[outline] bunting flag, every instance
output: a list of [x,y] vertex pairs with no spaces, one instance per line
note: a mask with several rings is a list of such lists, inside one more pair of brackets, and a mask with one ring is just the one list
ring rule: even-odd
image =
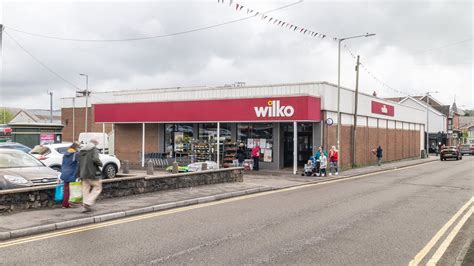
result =
[[[301,34],[308,35],[312,37],[316,37],[324,40],[327,36],[331,38],[327,38],[334,41],[338,41],[338,38],[336,37],[329,36],[325,34],[316,32],[306,28],[298,26],[289,22],[285,21],[272,17],[270,17],[263,12],[256,11],[247,7],[245,12],[249,15],[254,14],[253,16],[260,16],[261,20],[267,21],[269,23],[273,21],[273,24],[283,28],[291,30],[296,33],[297,29]],[[235,11],[243,11],[244,5],[238,3],[234,3],[234,0],[229,0],[229,6],[232,7],[235,5]],[[224,0],[218,0],[218,3],[224,3]]]

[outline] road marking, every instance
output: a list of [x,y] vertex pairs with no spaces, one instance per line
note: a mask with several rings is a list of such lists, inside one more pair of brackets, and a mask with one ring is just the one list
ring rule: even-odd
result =
[[188,206],[167,210],[130,217],[96,224],[87,225],[83,226],[50,233],[46,233],[35,236],[12,240],[4,242],[0,242],[0,249],[8,247],[51,238],[63,236],[97,229],[131,222],[143,220],[186,211],[208,207],[227,203],[264,196],[284,192],[311,187],[358,179],[365,177],[384,173],[394,171],[403,170],[420,166],[428,163],[415,165],[401,168],[392,169],[361,175],[333,180],[323,181],[318,183],[308,184],[281,189],[247,195],[211,202]]
[[474,212],[474,205],[463,217],[452,231],[439,247],[427,264],[429,266],[433,266],[437,265],[437,264],[448,248],[449,246],[457,235],[466,222]]
[[461,215],[474,201],[474,197],[471,197],[471,199],[463,205],[453,217],[443,226],[427,244],[415,257],[411,262],[410,260],[409,266],[415,266],[419,264],[435,245],[439,240],[446,232],[452,225]]

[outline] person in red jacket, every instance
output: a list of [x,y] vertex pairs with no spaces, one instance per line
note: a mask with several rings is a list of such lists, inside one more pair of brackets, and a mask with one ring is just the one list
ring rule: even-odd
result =
[[259,169],[259,165],[260,153],[261,149],[260,149],[259,145],[255,145],[251,152],[251,155],[254,161],[253,170],[258,171]]
[[332,174],[338,175],[338,161],[339,157],[338,150],[334,147],[336,146],[332,146],[329,153],[329,161],[330,171],[329,175],[334,175]]

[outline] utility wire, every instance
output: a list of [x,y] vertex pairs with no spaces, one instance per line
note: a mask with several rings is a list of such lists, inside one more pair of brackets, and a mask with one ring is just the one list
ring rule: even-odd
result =
[[[162,38],[180,35],[206,30],[247,20],[255,17],[254,14],[243,18],[225,22],[208,26],[167,34],[150,36],[144,37],[131,38],[115,39],[87,39],[65,38],[56,36],[44,35],[25,31],[13,28],[9,26],[4,27],[8,30],[10,30],[36,37],[66,41],[85,42],[114,42],[137,41]],[[262,13],[262,14],[266,14],[280,10],[302,3],[302,0],[296,2],[273,9]]]
[[452,43],[447,44],[442,46],[429,49],[425,50],[421,50],[413,51],[415,53],[423,53],[430,52],[432,51],[441,49],[453,46],[467,42],[472,41],[474,40],[474,38],[469,38],[464,40]]
[[59,74],[53,70],[36,57],[24,47],[14,38],[9,33],[4,31],[4,32],[9,38],[15,42],[18,47],[19,47],[32,58],[39,64],[49,71],[51,73],[75,89],[81,90],[80,89],[80,88],[71,82],[64,78]]

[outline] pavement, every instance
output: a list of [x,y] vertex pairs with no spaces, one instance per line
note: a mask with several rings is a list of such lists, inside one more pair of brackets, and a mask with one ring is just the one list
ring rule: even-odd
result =
[[[463,206],[473,198],[472,171],[474,157],[466,157],[461,161],[434,162],[401,169],[312,184],[306,182],[292,187],[291,179],[300,177],[279,178],[277,186],[281,187],[286,184],[291,187],[269,191],[126,218],[49,233],[0,242],[0,256],[2,264],[79,264],[83,265],[98,264],[216,264],[220,265],[251,264],[374,265],[406,265],[414,258]],[[456,221],[428,251],[420,265],[426,263],[448,238]],[[262,179],[253,178],[252,185]]]
[[309,177],[298,175],[294,175],[290,172],[282,171],[270,171],[246,172],[244,176],[244,182],[238,183],[228,183],[173,190],[102,200],[97,203],[94,212],[86,214],[81,213],[79,208],[64,209],[60,208],[33,210],[0,214],[0,240],[4,240],[83,225],[97,223],[115,219],[174,208],[230,198],[243,195],[256,193],[331,180],[384,171],[431,162],[438,159],[431,157],[427,159],[407,160],[384,164],[380,166],[372,166],[345,171],[338,176],[316,177]]

